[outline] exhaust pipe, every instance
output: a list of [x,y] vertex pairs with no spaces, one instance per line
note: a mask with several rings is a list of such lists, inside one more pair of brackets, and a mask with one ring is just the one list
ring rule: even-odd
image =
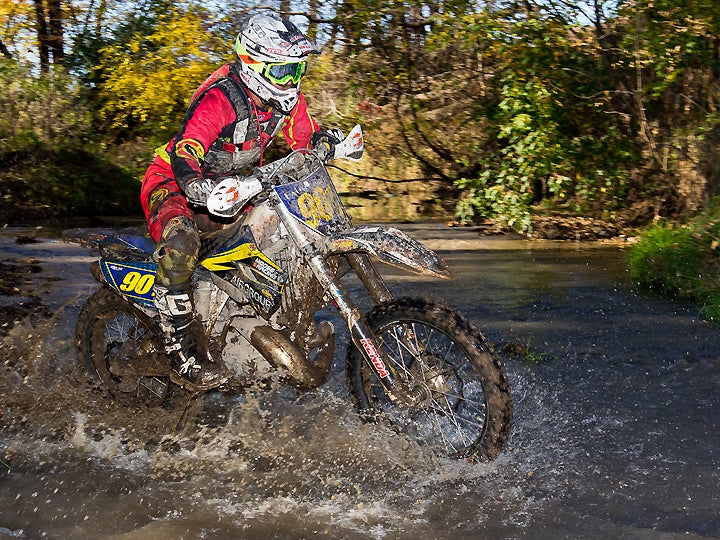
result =
[[323,320],[318,326],[316,331],[307,341],[308,349],[317,349],[314,360],[310,360],[301,348],[297,346],[283,333],[268,326],[260,326],[254,329],[250,337],[251,343],[274,368],[284,371],[292,385],[305,389],[316,388],[325,382],[328,376],[332,362],[334,351],[334,328],[332,324]]

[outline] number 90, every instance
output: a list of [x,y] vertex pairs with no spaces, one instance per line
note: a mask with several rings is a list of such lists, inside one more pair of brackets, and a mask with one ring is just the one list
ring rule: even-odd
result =
[[139,295],[144,295],[148,293],[154,284],[154,274],[143,274],[134,271],[130,271],[124,276],[123,281],[119,288],[125,292],[133,292]]

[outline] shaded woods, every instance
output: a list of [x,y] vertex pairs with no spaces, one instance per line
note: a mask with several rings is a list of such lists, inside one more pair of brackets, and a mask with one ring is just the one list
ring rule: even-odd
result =
[[[658,217],[677,219],[702,209],[719,190],[720,5],[709,0],[645,0],[626,2],[440,1],[338,0],[282,1],[270,7],[291,17],[323,46],[323,54],[313,59],[304,87],[313,115],[325,126],[363,124],[369,149],[363,161],[337,171],[341,190],[359,217],[407,219],[454,215],[465,222],[492,219],[524,232],[538,229],[543,217],[594,219],[618,228],[643,225]],[[3,223],[57,215],[137,214],[138,180],[155,147],[167,140],[179,124],[192,91],[218,64],[229,60],[233,35],[255,8],[241,1],[210,8],[206,2],[15,0],[0,5],[0,67],[2,114],[0,118],[0,194],[3,198]]]

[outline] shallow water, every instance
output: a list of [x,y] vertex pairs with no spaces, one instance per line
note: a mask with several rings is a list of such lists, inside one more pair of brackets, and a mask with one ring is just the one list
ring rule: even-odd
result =
[[[152,413],[118,408],[75,365],[72,331],[79,307],[94,287],[86,265],[91,259],[83,248],[47,240],[27,245],[14,244],[8,231],[0,238],[3,259],[34,257],[43,270],[31,279],[47,296],[54,318],[17,325],[4,339],[0,370],[0,538],[314,538],[382,539],[489,538],[720,538],[720,348],[717,331],[700,321],[697,310],[634,293],[625,273],[622,250],[616,247],[479,237],[472,229],[450,229],[440,226],[409,226],[405,229],[441,253],[457,274],[453,281],[433,282],[387,270],[388,281],[397,293],[442,298],[467,314],[496,346],[510,377],[515,408],[513,434],[498,461],[475,465],[432,457],[399,436],[359,422],[350,406],[342,370],[344,351],[339,349],[330,381],[318,391],[302,396],[288,390],[237,397],[214,394]],[[504,353],[507,342],[526,348],[525,358]]]

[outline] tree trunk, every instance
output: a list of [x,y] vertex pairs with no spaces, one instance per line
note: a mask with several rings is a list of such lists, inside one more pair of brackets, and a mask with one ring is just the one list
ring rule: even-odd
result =
[[64,60],[64,47],[63,26],[61,0],[47,0],[48,12],[48,46],[52,57],[53,65],[57,66],[62,64]]
[[35,10],[37,38],[39,50],[40,70],[41,74],[48,74],[49,72],[51,58],[54,66],[58,66],[62,64],[64,60],[64,47],[63,26],[61,0],[33,0]]
[[308,24],[307,35],[311,40],[315,41],[317,37],[318,29],[317,18],[318,20],[318,0],[309,0],[308,7],[309,22]]
[[41,74],[46,75],[49,73],[49,57],[48,32],[45,13],[45,9],[42,0],[33,0],[35,9],[36,19],[36,26],[38,41],[40,68]]
[[0,39],[0,52],[4,57],[8,59],[12,59],[12,55],[7,48],[4,43]]

